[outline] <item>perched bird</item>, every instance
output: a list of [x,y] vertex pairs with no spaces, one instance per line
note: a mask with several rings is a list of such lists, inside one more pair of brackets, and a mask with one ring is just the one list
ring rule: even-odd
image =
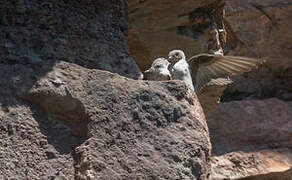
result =
[[163,58],[158,58],[154,60],[150,68],[144,72],[144,80],[151,80],[162,81],[171,80],[171,75],[168,69],[168,67],[170,64],[167,59]]
[[171,74],[172,79],[176,79],[184,81],[189,88],[193,90],[194,90],[193,81],[192,82],[191,71],[189,64],[187,63],[185,55],[183,51],[179,50],[172,50],[168,55],[168,60],[170,61],[171,65],[169,66],[169,70]]
[[[172,64],[169,66],[174,68],[170,69],[173,79],[178,79],[183,80],[186,84],[190,86],[190,82],[192,81],[194,91],[197,93],[204,86],[211,82],[212,78],[213,79],[221,78],[217,82],[221,85],[225,85],[231,82],[229,79],[222,79],[231,76],[238,75],[251,70],[259,65],[262,61],[258,59],[244,57],[234,56],[225,56],[218,54],[199,54],[194,56],[187,60],[186,60],[184,52],[180,50],[174,50],[169,53],[169,60]],[[190,71],[190,75],[182,74]],[[179,63],[182,59],[182,65]]]

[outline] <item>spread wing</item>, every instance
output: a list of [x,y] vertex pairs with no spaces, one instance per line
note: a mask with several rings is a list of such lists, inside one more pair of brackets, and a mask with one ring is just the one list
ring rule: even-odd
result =
[[[188,61],[191,69],[194,86],[196,92],[198,92],[202,86],[206,85],[211,79],[222,78],[227,78],[230,76],[238,75],[242,73],[247,72],[258,66],[262,61],[258,59],[244,57],[236,56],[226,56],[210,54],[200,54],[190,58]],[[226,80],[226,84],[228,84],[228,80]]]

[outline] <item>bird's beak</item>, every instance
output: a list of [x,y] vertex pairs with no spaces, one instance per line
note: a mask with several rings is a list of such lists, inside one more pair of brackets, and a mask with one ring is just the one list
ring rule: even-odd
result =
[[148,80],[148,77],[150,73],[150,70],[146,70],[145,72],[144,70],[143,76],[143,80]]

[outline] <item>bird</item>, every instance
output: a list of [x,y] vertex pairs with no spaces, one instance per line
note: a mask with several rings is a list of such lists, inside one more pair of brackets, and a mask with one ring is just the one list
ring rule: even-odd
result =
[[171,65],[169,66],[169,70],[171,74],[172,79],[176,79],[184,81],[189,88],[193,90],[194,90],[193,81],[192,82],[191,72],[190,72],[191,70],[189,65],[186,59],[184,52],[181,50],[174,50],[168,53],[168,60],[170,61]]
[[[231,76],[235,76],[251,70],[256,67],[264,61],[257,59],[252,58],[237,56],[224,56],[220,54],[212,54],[204,53],[193,56],[187,60],[185,55],[182,50],[173,50],[169,52],[168,58],[171,64],[172,69],[170,71],[173,79],[178,79],[183,80],[190,88],[190,82],[193,82],[193,87],[191,87],[197,94],[201,89],[201,88],[210,83],[212,79],[221,78],[216,82],[220,85],[226,85],[232,82],[229,78]],[[184,74],[185,72],[189,72],[189,75]],[[182,65],[178,62],[185,62]]]
[[171,75],[169,69],[168,71],[168,67],[170,64],[166,58],[161,57],[154,60],[151,66],[148,70],[144,71],[144,80],[148,80],[163,81],[171,80]]

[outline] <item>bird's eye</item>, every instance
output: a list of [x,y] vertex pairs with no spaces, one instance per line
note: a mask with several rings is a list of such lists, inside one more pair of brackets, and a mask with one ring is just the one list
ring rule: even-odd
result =
[[163,67],[160,65],[156,65],[155,68],[159,68],[158,69]]

